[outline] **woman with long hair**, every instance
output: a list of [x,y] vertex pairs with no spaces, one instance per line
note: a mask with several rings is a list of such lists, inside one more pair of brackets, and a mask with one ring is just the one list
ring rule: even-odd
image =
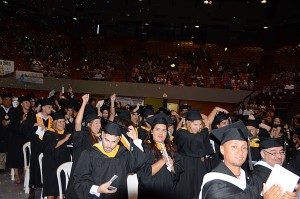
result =
[[[66,134],[64,133],[65,127],[65,119],[63,114],[57,111],[53,116],[53,120],[52,127],[47,129],[44,135],[43,140],[43,164],[42,162],[43,170],[42,168],[43,174],[43,196],[49,199],[59,198],[59,191],[57,178],[56,173],[58,167],[62,164],[66,162],[71,161],[70,150],[67,146],[70,142],[69,139],[71,135],[70,133]],[[65,183],[62,183],[63,189],[62,188],[64,194],[65,186],[64,188]],[[63,174],[60,178],[65,181]]]
[[[99,138],[101,130],[101,121],[97,114],[95,113],[94,108],[88,105],[89,99],[89,94],[86,94],[82,96],[82,104],[75,120],[75,131],[73,135],[73,162],[71,172],[70,180],[68,186],[67,194],[67,198],[77,198],[77,195],[75,193],[74,186],[73,181],[74,183],[73,173],[76,166],[81,153],[95,144],[99,142]],[[85,126],[83,126],[83,121],[85,124]]]
[[176,151],[175,147],[170,140],[168,136],[168,122],[170,119],[163,113],[161,113],[147,119],[147,122],[151,124],[151,130],[147,141],[145,141],[143,146],[146,154],[147,158],[145,165],[137,172],[139,182],[138,195],[138,199],[153,198],[173,198],[175,195],[175,187],[180,175],[183,171],[181,165],[179,157],[175,155]]

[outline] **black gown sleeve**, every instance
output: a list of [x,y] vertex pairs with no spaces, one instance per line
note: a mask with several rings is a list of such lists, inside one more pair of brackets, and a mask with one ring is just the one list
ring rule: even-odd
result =
[[94,185],[95,185],[92,179],[92,167],[90,155],[90,151],[88,150],[86,150],[82,152],[75,169],[74,174],[74,183],[75,191],[79,199],[80,198],[92,198],[92,196],[89,192],[93,184]]
[[204,185],[203,188],[202,195],[202,199],[260,199],[259,183],[257,184],[256,185],[253,181],[250,185],[248,184],[246,189],[242,190],[234,185],[230,183],[220,180],[212,180]]
[[190,133],[186,130],[181,129],[177,131],[175,139],[175,143],[177,147],[177,150],[180,154],[191,157],[202,157],[206,155],[213,154],[214,152],[209,140],[209,133],[207,127],[200,132],[201,133],[194,134]]

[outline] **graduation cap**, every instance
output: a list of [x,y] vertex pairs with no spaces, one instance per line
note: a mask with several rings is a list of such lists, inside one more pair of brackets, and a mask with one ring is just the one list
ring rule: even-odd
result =
[[165,113],[161,112],[153,116],[146,119],[146,123],[147,122],[151,125],[153,126],[157,124],[165,124],[167,126],[170,124],[172,124],[172,121]]
[[96,115],[95,108],[91,105],[86,105],[84,112],[84,115],[87,115],[94,112]]
[[154,115],[154,113],[152,109],[143,109],[142,111],[141,109],[140,115],[144,118],[145,118],[151,115]]
[[51,115],[53,119],[53,120],[64,119],[65,119],[63,114],[60,112],[56,112],[52,114]]
[[76,102],[74,104],[74,111],[79,112],[81,105],[80,103]]
[[284,139],[280,138],[260,138],[260,150],[266,149],[274,147],[278,147],[282,146],[283,148],[284,144]]
[[69,101],[67,101],[63,106],[64,109],[70,109],[74,107],[74,105]]
[[228,141],[233,140],[238,140],[245,141],[247,142],[248,154],[248,162],[250,170],[253,170],[252,160],[250,146],[249,132],[247,128],[242,121],[238,121],[238,122],[233,123],[221,128],[215,129],[212,132],[212,133],[216,138],[216,139],[220,141],[221,145],[222,145]]
[[217,112],[219,113],[215,116],[214,121],[214,123],[218,124],[223,121],[228,119],[229,118],[229,114],[222,111],[221,112]]
[[200,110],[190,110],[186,115],[186,120],[192,121],[197,120],[201,120],[203,119],[200,113]]
[[5,93],[1,95],[3,99],[6,98],[12,98],[13,97],[11,93]]
[[259,122],[256,120],[248,120],[244,123],[246,123],[246,126],[251,126],[257,129],[259,129]]
[[116,111],[117,113],[118,118],[120,118],[124,120],[131,121],[131,115],[129,110],[123,109],[119,109]]
[[83,119],[85,123],[88,123],[96,119],[99,119],[99,116],[94,112],[92,112],[84,116],[84,119]]
[[181,110],[184,109],[188,109],[188,111],[191,107],[191,106],[187,104],[184,104],[179,107]]
[[46,99],[43,99],[40,101],[41,107],[48,105],[53,105],[52,101],[48,98],[44,98]]
[[21,103],[25,101],[29,101],[32,99],[28,96],[20,96],[18,99],[19,102]]
[[121,136],[121,135],[124,130],[124,129],[121,128],[120,125],[114,122],[109,122],[104,126],[103,131],[106,133],[112,135]]
[[233,140],[240,140],[247,141],[248,135],[249,137],[249,132],[248,130],[242,121],[238,121],[238,122],[233,123],[221,128],[215,129],[212,132],[212,134],[220,141],[221,145],[228,141]]

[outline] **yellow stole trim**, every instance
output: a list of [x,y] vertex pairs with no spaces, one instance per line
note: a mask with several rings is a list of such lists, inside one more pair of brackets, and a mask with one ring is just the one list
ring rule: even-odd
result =
[[64,134],[64,130],[60,131],[56,131],[52,128],[47,128],[48,131],[50,131],[54,132],[58,134]]
[[171,136],[169,137],[170,141],[173,141],[174,137],[175,136]]
[[[44,126],[44,124],[43,119],[36,114],[37,125],[38,124],[40,126]],[[48,118],[48,125],[47,129],[51,128],[53,121],[53,119],[50,115]],[[40,138],[38,139],[43,140],[43,137],[41,136],[38,137]]]
[[[162,151],[163,148],[162,148],[161,144],[156,143],[156,146],[159,151]],[[165,144],[163,144],[165,149],[166,149],[166,148]]]
[[126,149],[130,151],[130,147],[123,136],[122,135],[120,140],[123,145]]
[[147,131],[149,131],[152,129],[144,126],[139,127]]
[[260,144],[256,142],[259,142],[259,138],[254,138],[250,140],[250,147],[252,147],[256,148],[260,147]]
[[[123,144],[126,149],[130,151],[130,145],[128,144],[130,144],[128,139],[127,142],[123,136],[122,135],[120,140],[122,144]],[[137,136],[138,138],[138,132],[137,128],[134,128]]]
[[114,158],[116,155],[118,151],[120,146],[118,145],[112,150],[114,151],[109,152],[105,152],[105,150],[104,150],[102,145],[99,143],[97,143],[92,146],[94,146],[100,150],[101,152],[102,153],[110,158]]

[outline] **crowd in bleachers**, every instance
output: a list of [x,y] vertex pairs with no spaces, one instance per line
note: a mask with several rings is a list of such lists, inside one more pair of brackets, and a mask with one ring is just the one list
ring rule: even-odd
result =
[[112,73],[118,71],[118,70],[124,63],[125,56],[125,52],[110,51],[107,49],[99,47],[92,48],[86,47],[87,48],[83,48],[82,53],[81,63],[83,74],[83,75],[82,79],[87,80],[91,80],[110,81]]

